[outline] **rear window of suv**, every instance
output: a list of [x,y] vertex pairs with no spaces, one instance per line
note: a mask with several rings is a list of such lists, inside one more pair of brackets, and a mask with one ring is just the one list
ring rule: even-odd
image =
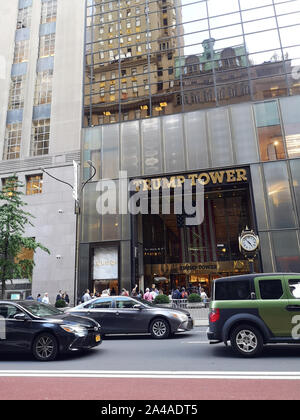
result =
[[280,299],[283,294],[283,292],[282,283],[280,279],[276,279],[272,280],[268,279],[266,280],[259,280],[259,287],[260,291],[261,299],[265,300]]
[[251,300],[251,289],[250,280],[246,280],[238,281],[239,280],[231,281],[219,281],[215,283],[215,287],[214,300]]

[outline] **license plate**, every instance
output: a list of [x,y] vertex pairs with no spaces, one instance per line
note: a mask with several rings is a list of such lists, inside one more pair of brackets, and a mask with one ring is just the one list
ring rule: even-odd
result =
[[96,335],[95,337],[95,341],[98,342],[101,340],[101,339],[100,335]]

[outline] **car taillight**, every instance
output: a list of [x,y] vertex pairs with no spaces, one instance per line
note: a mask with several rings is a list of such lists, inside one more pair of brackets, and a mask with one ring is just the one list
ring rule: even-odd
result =
[[212,309],[209,315],[209,321],[212,323],[214,323],[218,321],[220,317],[220,309],[216,308],[217,309]]

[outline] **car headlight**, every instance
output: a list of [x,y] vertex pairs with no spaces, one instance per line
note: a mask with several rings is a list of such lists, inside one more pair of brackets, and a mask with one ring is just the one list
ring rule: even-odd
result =
[[59,326],[65,331],[69,333],[72,333],[77,335],[81,337],[87,335],[87,330],[85,327],[78,325],[67,325],[63,324]]
[[188,319],[187,315],[183,314],[175,313],[171,313],[171,317],[172,315],[175,319],[176,318],[182,322],[188,321]]

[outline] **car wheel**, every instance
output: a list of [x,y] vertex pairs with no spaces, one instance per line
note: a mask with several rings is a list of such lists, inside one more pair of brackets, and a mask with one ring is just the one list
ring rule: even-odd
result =
[[35,358],[40,361],[51,361],[55,359],[58,353],[58,347],[56,338],[51,334],[46,332],[38,335],[35,339],[33,345],[32,351]]
[[157,318],[152,321],[150,327],[150,332],[153,338],[160,339],[161,339],[169,337],[170,333],[170,329],[169,325],[167,321],[161,318]]
[[233,329],[230,335],[230,340],[232,348],[235,353],[244,357],[249,357],[247,358],[255,357],[261,354],[263,349],[263,338],[261,334],[258,329],[250,325],[240,325]]

